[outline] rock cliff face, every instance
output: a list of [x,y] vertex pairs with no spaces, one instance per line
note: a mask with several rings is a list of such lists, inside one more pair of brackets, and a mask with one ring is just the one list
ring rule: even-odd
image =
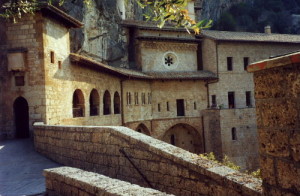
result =
[[[80,53],[91,57],[95,59],[113,66],[124,67],[128,67],[127,58],[127,52],[126,35],[125,31],[120,24],[121,20],[121,16],[117,7],[117,0],[93,0],[91,5],[87,7],[83,5],[82,0],[74,0],[66,2],[63,7],[64,11],[76,18],[84,23],[84,29],[75,29],[71,31],[71,46],[72,52]],[[251,0],[195,0],[195,8],[198,20],[206,18],[216,20],[222,12],[234,4],[246,1],[253,1]],[[126,19],[142,19],[141,9],[137,5],[132,2],[135,0],[130,0],[126,6]]]
[[197,14],[197,18],[198,20],[203,19],[211,19],[215,21],[218,20],[218,19],[222,13],[228,9],[233,5],[244,2],[253,2],[253,0],[196,0],[195,3],[195,7]]

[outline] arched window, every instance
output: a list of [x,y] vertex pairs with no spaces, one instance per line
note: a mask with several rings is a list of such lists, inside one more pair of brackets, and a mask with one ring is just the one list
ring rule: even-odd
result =
[[103,113],[104,115],[108,115],[111,114],[111,97],[109,91],[106,90],[103,97]]
[[85,110],[84,103],[84,98],[83,94],[81,90],[77,89],[77,91],[76,89],[73,95],[73,115],[74,119],[76,117],[83,117],[84,115]]
[[114,114],[120,114],[120,97],[118,92],[115,92],[114,97]]
[[232,136],[232,140],[237,140],[236,129],[234,126],[231,130]]
[[90,116],[95,116],[99,115],[99,104],[100,102],[99,95],[96,89],[93,89],[91,92],[89,100],[90,108]]

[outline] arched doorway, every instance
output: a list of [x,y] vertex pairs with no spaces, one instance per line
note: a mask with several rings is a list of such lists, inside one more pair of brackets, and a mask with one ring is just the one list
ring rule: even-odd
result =
[[194,127],[191,126],[187,124],[179,124],[172,126],[165,134],[162,140],[173,145],[194,153],[203,153],[202,137],[201,136]]
[[150,132],[148,128],[142,123],[136,128],[136,131],[144,134],[150,136]]
[[16,138],[27,138],[30,136],[29,133],[29,111],[28,102],[22,97],[20,97],[16,99],[13,105],[14,111],[14,121],[16,129]]

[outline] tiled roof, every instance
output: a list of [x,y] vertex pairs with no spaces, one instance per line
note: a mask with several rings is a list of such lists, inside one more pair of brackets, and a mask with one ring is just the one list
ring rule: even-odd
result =
[[61,22],[68,27],[77,28],[81,28],[83,25],[83,23],[82,23],[76,19],[67,14],[63,11],[59,9],[54,6],[50,5],[47,3],[42,3],[41,8],[41,12],[45,15],[51,18],[53,18]]
[[176,42],[193,43],[199,42],[203,41],[201,39],[189,38],[183,38],[171,37],[167,37],[151,36],[137,36],[136,39],[150,41],[169,41]]
[[217,79],[217,77],[214,73],[207,71],[182,72],[143,72],[135,70],[120,68],[113,67],[99,62],[87,57],[77,54],[71,53],[70,56],[71,61],[77,65],[84,66],[96,69],[101,71],[121,77],[140,79],[145,79],[150,80],[159,79],[172,80],[170,79],[192,80],[206,80]]
[[300,63],[300,52],[295,52],[297,53],[287,54],[289,55],[279,56],[274,58],[268,59],[254,63],[248,66],[247,69],[248,72],[254,72],[266,69],[273,68],[277,67],[291,64]]
[[146,72],[146,74],[156,79],[216,79],[217,77],[214,73],[207,71],[188,71],[184,72]]
[[123,20],[121,23],[121,25],[129,27],[138,27],[140,29],[153,30],[157,30],[174,31],[179,31],[183,32],[187,30],[183,28],[182,27],[176,28],[175,27],[171,25],[165,24],[163,28],[161,28],[161,29],[157,27],[157,23],[149,21],[145,21],[131,20]]
[[284,34],[280,34],[270,33],[272,34],[262,33],[242,32],[237,32],[221,31],[207,30],[203,30],[202,32],[202,36],[210,38],[215,40],[232,41],[236,41],[265,42],[270,42],[291,43],[300,43],[300,35]]

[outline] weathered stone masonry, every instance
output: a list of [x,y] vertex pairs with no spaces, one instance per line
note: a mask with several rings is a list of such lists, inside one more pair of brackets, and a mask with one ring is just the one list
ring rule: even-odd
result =
[[134,196],[149,195],[166,196],[170,195],[159,191],[153,189],[141,187],[130,183],[110,178],[102,175],[91,172],[87,172],[76,168],[64,167],[59,168],[51,169],[44,170],[44,174],[46,178],[46,183],[47,195],[50,196],[64,195],[65,196],[69,195],[72,196],[90,196],[94,195],[117,196]]
[[300,195],[300,112],[300,53],[295,53],[290,55],[280,57],[253,64],[248,69],[248,71],[254,72],[255,90],[257,119],[259,139],[260,160],[261,164],[263,182],[265,195],[289,195],[293,196]]
[[[148,187],[151,185],[154,189],[177,195],[248,195],[250,196],[261,195],[260,188],[260,181],[251,177],[221,165],[200,158],[196,155],[174,146],[165,143],[145,135],[124,127],[97,127],[51,126],[39,124],[35,126],[35,146],[37,151],[54,160],[62,164],[100,173],[108,176],[143,186]],[[121,149],[125,152],[136,166],[146,177],[150,183],[149,186],[120,151]]]

